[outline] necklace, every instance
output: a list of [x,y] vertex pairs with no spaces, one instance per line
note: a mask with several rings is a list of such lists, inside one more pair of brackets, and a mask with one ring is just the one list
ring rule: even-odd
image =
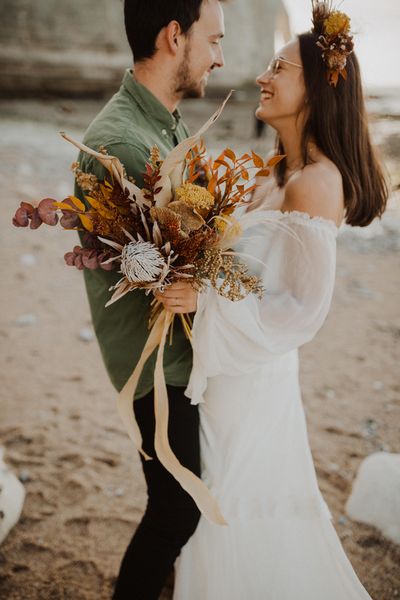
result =
[[[285,171],[285,183],[297,172],[301,170],[306,166],[302,159],[295,159],[292,164],[291,167],[287,167]],[[315,143],[310,142],[307,147],[307,155],[312,159],[310,160],[315,160],[312,155],[317,151],[317,147]]]

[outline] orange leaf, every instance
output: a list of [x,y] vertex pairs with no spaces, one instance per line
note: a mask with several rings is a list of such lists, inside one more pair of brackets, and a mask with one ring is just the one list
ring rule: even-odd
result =
[[264,166],[264,160],[257,154],[253,151],[252,152],[252,156],[254,164],[257,168],[263,168]]
[[245,193],[248,194],[255,190],[258,186],[256,184],[254,185],[253,185],[245,190]]
[[86,215],[79,214],[79,217],[82,223],[82,224],[85,228],[87,230],[91,232],[93,231],[93,224],[91,218]]
[[268,169],[262,169],[256,173],[255,176],[258,177],[266,177],[270,175],[270,170]]
[[338,82],[339,77],[339,73],[340,72],[331,70],[327,74],[328,82],[335,87],[336,87]]
[[213,175],[208,184],[207,189],[211,194],[214,194],[217,182],[216,177]]
[[273,167],[286,157],[286,155],[275,155],[267,162],[267,166]]
[[231,204],[233,205],[226,208],[224,208],[224,215],[226,215],[228,216],[233,213],[235,208],[234,204]]
[[214,162],[213,167],[215,170],[216,166],[214,165],[221,166],[225,166],[226,168],[230,168],[229,164],[225,161],[222,159],[216,159]]
[[78,209],[84,212],[85,210],[85,206],[83,202],[81,200],[74,196],[69,196],[69,198]]
[[249,181],[249,175],[247,170],[245,169],[244,168],[241,172],[242,179],[243,178],[245,181]]
[[110,210],[103,206],[102,203],[95,199],[89,196],[85,196],[85,197],[92,207],[102,216],[107,219],[111,219],[114,217],[114,213]]
[[54,202],[54,206],[63,210],[70,210],[68,211],[76,212],[76,209],[68,204],[63,202]]
[[242,174],[240,173],[236,175],[232,180],[232,187],[237,184],[238,180],[239,182],[242,177]]
[[230,148],[226,148],[223,152],[223,154],[234,162],[236,161],[236,156],[234,152]]

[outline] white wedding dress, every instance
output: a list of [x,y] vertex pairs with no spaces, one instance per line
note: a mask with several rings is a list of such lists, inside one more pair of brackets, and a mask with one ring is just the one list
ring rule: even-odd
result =
[[[299,386],[298,363],[298,347],[312,339],[323,324],[330,306],[335,276],[337,227],[333,222],[299,212],[283,213],[278,210],[262,210],[267,222],[248,229],[239,250],[261,260],[264,265],[246,258],[251,270],[261,275],[266,292],[261,301],[252,294],[237,303],[226,300],[210,288],[200,295],[193,331],[194,362],[187,393],[194,403],[199,403],[201,427],[202,478],[217,499],[228,526],[214,525],[202,517],[196,531],[184,548],[177,562],[174,600],[363,600],[371,598],[358,579],[343,549],[331,521],[331,514],[319,490],[309,444]],[[258,219],[249,213],[243,218]]]

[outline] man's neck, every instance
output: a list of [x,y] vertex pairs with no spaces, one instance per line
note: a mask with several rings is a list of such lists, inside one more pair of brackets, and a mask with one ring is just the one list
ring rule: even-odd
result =
[[151,69],[139,63],[134,65],[133,72],[134,79],[147,88],[167,109],[171,114],[175,111],[181,99],[171,92],[171,78],[167,76],[165,70],[163,71],[155,66]]

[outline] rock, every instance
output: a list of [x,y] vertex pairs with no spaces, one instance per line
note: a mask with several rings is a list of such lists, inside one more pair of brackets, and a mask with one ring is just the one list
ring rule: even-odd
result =
[[378,423],[372,419],[366,419],[362,431],[362,436],[367,439],[373,438],[376,436],[378,425]]
[[23,314],[18,317],[14,321],[16,325],[22,326],[26,326],[35,325],[37,321],[37,319],[36,315],[32,314]]
[[33,254],[24,254],[20,256],[20,263],[25,266],[31,266],[35,265],[37,261],[36,258]]
[[79,338],[80,340],[85,342],[89,342],[93,341],[94,337],[94,334],[92,330],[88,328],[82,328],[79,332]]
[[25,496],[25,490],[22,484],[6,465],[3,461],[3,448],[0,448],[0,544],[4,541],[12,527],[17,523],[21,515],[23,505]]
[[384,452],[377,452],[367,457],[361,464],[353,484],[352,491],[345,507],[346,513],[351,519],[372,525],[381,531],[384,536],[400,545],[400,454]]
[[25,470],[21,470],[18,477],[21,482],[24,483],[28,482],[31,480],[31,476],[29,471]]
[[376,391],[382,391],[384,388],[384,383],[381,381],[374,381],[373,385],[373,389]]

